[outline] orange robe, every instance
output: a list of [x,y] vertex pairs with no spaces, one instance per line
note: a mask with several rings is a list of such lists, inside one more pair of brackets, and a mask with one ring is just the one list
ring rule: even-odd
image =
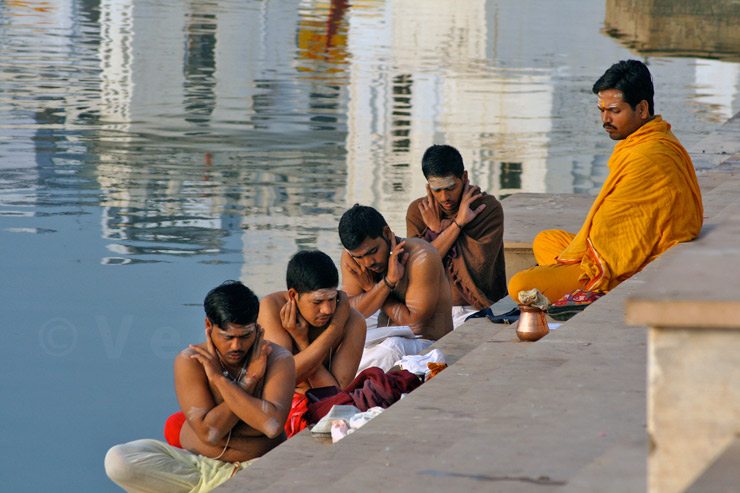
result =
[[[702,199],[693,164],[687,152],[670,130],[671,126],[658,115],[616,145],[608,163],[610,172],[591,208],[580,230],[554,260],[557,266],[579,266],[581,274],[572,289],[581,288],[591,291],[607,292],[642,269],[661,254],[676,244],[694,239],[700,232],[703,221]],[[557,269],[542,269],[543,278],[538,279],[537,266],[516,275],[510,280],[509,291],[515,300],[519,289],[539,288],[543,293],[547,288],[548,276],[557,275]],[[547,242],[546,238],[539,238],[540,243]],[[542,252],[535,252],[536,256],[542,257]]]

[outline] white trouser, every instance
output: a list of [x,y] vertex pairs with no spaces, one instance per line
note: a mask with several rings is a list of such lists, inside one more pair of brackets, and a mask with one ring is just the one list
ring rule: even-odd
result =
[[109,478],[129,493],[200,493],[210,491],[230,478],[236,471],[245,467],[253,461],[231,463],[213,459],[184,450],[153,439],[141,439],[112,447],[105,456],[105,470]]
[[453,328],[456,329],[465,322],[466,318],[474,313],[480,311],[473,306],[469,305],[462,306],[458,305],[459,306],[453,306],[452,308]]
[[398,326],[378,327],[378,311],[366,319],[367,327],[367,332],[365,346],[359,366],[357,374],[369,367],[378,367],[387,372],[404,356],[418,354],[429,346],[433,341],[416,336],[408,326]]

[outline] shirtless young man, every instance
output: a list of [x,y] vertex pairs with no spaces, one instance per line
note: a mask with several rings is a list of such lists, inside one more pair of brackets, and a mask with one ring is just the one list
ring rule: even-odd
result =
[[262,299],[258,321],[265,330],[265,338],[291,351],[295,358],[296,370],[296,391],[302,393],[311,388],[330,386],[345,387],[354,379],[362,352],[365,338],[365,322],[360,313],[350,307],[347,295],[338,290],[338,272],[330,257],[321,251],[303,251],[294,255],[288,264],[286,278],[288,290],[270,294]]
[[345,249],[341,257],[342,287],[350,298],[350,304],[367,319],[380,310],[378,326],[407,326],[413,334],[424,339],[390,337],[372,347],[366,347],[359,369],[375,366],[388,370],[398,359],[407,354],[417,354],[427,346],[452,330],[451,303],[451,290],[439,254],[428,242],[417,238],[400,239],[392,232],[382,215],[373,208],[357,204],[343,214],[339,224],[339,237]]
[[290,407],[291,396],[295,382],[295,367],[290,353],[278,345],[263,340],[264,332],[257,322],[259,303],[253,292],[239,282],[228,281],[209,292],[205,299],[205,343],[190,346],[176,357],[174,367],[176,395],[186,419],[180,434],[182,449],[151,439],[138,440],[110,448],[105,460],[106,473],[112,480],[128,491],[185,492],[208,491],[225,481],[250,460],[261,456],[284,440],[283,426]]
[[330,257],[321,251],[302,251],[294,255],[288,263],[286,277],[287,291],[276,292],[266,296],[261,301],[258,321],[265,331],[265,338],[291,351],[294,356],[296,368],[296,386],[292,409],[285,427],[289,438],[305,427],[305,422],[300,420],[307,403],[303,394],[311,388],[334,386],[342,389],[349,385],[355,377],[363,350],[366,332],[366,324],[360,313],[350,307],[347,295],[338,289],[338,272]]

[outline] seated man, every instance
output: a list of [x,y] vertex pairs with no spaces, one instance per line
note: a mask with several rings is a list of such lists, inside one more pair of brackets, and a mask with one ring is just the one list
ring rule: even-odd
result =
[[283,427],[289,408],[295,381],[295,369],[293,359],[289,352],[277,345],[263,340],[263,331],[257,322],[259,303],[252,291],[239,282],[228,281],[209,292],[205,299],[205,343],[191,345],[176,357],[174,367],[176,395],[186,419],[179,436],[183,450],[152,439],[143,439],[112,447],[105,457],[106,474],[126,491],[147,492],[194,492],[209,491],[225,481],[255,458],[259,457],[284,440]]
[[701,195],[691,159],[671,130],[671,126],[658,115],[654,115],[652,79],[648,69],[641,61],[629,60],[613,64],[593,86],[593,92],[598,95],[598,107],[605,130],[613,140],[618,140],[608,164],[610,172],[592,206],[580,231],[576,234],[555,230],[542,231],[534,240],[533,247],[538,266],[518,273],[509,282],[509,293],[516,301],[519,291],[537,288],[551,301],[589,299],[589,295],[607,292],[642,269],[651,261],[675,244],[695,239],[702,227],[703,215]]
[[461,154],[455,148],[447,145],[433,145],[426,150],[422,159],[422,171],[427,181],[427,196],[416,199],[409,205],[406,216],[407,236],[424,238],[436,248],[441,256],[451,284],[453,311],[453,322],[456,328],[472,313],[487,308],[506,295],[506,280],[503,242],[504,216],[501,204],[495,197],[481,193],[480,188],[470,185]]
[[307,402],[303,394],[310,388],[333,386],[343,389],[354,380],[363,351],[366,333],[365,321],[361,314],[350,307],[347,295],[338,290],[338,272],[330,257],[321,251],[302,251],[294,255],[288,263],[286,278],[288,290],[269,294],[261,300],[258,322],[265,329],[265,338],[291,351],[295,358],[296,374],[296,386],[292,410],[286,425],[288,438],[305,427],[305,422],[301,418]]
[[[401,239],[392,232],[382,215],[373,208],[356,204],[344,213],[339,223],[339,237],[345,249],[341,257],[342,287],[350,298],[350,304],[366,318],[379,312],[377,324],[368,323],[368,337],[359,370],[376,366],[388,371],[403,355],[416,354],[452,330],[450,287],[439,254],[428,242],[417,238]],[[384,326],[406,326],[395,328]]]

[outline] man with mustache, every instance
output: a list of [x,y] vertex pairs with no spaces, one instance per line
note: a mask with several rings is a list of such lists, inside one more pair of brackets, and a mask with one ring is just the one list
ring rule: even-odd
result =
[[427,195],[414,201],[409,205],[406,216],[407,236],[424,238],[436,248],[442,258],[451,286],[454,326],[460,326],[470,314],[489,307],[506,295],[506,280],[503,243],[504,214],[500,202],[470,183],[459,151],[450,145],[433,145],[426,150],[422,159],[422,171],[427,182]]
[[509,294],[517,301],[519,291],[537,288],[550,300],[561,306],[586,304],[641,270],[651,261],[674,245],[696,238],[702,228],[703,216],[702,200],[693,164],[686,151],[671,131],[671,125],[654,113],[653,84],[648,67],[638,60],[627,60],[613,64],[591,88],[597,96],[603,127],[612,140],[618,141],[608,162],[609,174],[593,204],[580,231],[576,234],[558,230],[545,230],[536,236],[533,245],[537,266],[516,274],[509,282]]
[[296,368],[296,384],[292,408],[286,426],[286,432],[289,438],[307,425],[301,417],[307,403],[304,395],[308,389],[333,386],[343,389],[351,383],[357,372],[365,341],[366,327],[364,319],[360,313],[350,307],[347,295],[338,289],[338,272],[331,258],[321,251],[302,251],[295,254],[288,263],[286,277],[287,291],[276,292],[266,296],[261,301],[258,321],[265,331],[265,338],[289,350],[294,355]]
[[[427,242],[418,238],[399,238],[392,231],[381,214],[371,207],[356,204],[345,212],[339,222],[339,237],[345,249],[341,256],[342,287],[349,297],[351,305],[365,317],[372,319],[377,312],[377,329],[368,321],[368,337],[360,366],[361,370],[374,365],[388,371],[403,355],[416,354],[452,330],[450,287],[438,251]],[[382,331],[385,335],[376,337]]]
[[209,291],[205,299],[205,342],[189,346],[176,357],[174,367],[175,390],[184,418],[173,445],[150,439],[138,440],[112,447],[105,457],[105,468],[109,478],[127,491],[196,492],[209,491],[225,481],[238,471],[285,440],[283,426],[290,408],[291,395],[295,382],[294,360],[288,351],[263,339],[263,330],[257,322],[259,303],[254,293],[240,282],[228,281]]

